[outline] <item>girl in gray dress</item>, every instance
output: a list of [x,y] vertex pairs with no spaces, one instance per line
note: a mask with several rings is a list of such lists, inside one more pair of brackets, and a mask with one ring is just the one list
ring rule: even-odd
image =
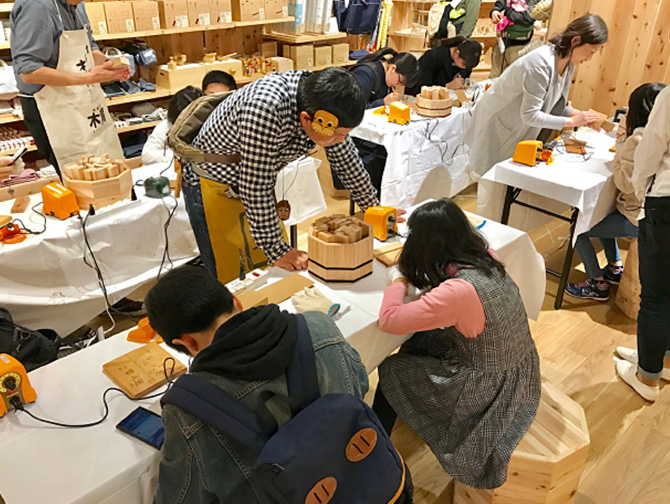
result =
[[[400,277],[386,289],[380,315],[380,326],[383,331],[395,334],[415,333],[396,354],[386,359],[379,368],[379,383],[374,408],[385,427],[390,432],[397,414],[431,449],[447,473],[460,482],[476,488],[495,488],[505,483],[510,455],[533,420],[539,403],[541,386],[538,354],[529,330],[525,309],[517,287],[496,257],[457,205],[448,198],[421,205],[409,218],[410,233],[400,257],[399,266]],[[418,288],[431,290],[415,301],[404,303],[407,287],[411,283]]]

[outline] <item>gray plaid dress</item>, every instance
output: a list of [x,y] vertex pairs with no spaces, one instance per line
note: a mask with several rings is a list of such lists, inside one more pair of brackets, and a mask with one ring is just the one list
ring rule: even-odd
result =
[[401,347],[400,352],[386,359],[379,368],[380,386],[389,403],[403,420],[431,449],[447,473],[460,482],[475,488],[496,488],[506,481],[509,458],[533,420],[540,400],[541,384],[538,354],[528,326],[526,312],[517,287],[511,278],[496,271],[489,277],[479,269],[461,269],[455,278],[461,278],[474,286],[483,305],[486,321],[483,333],[476,338],[467,339],[453,327],[417,333]]

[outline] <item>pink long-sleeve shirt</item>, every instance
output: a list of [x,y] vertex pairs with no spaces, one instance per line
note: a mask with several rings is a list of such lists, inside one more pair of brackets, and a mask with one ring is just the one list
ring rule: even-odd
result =
[[[382,331],[400,335],[446,327],[454,327],[467,338],[475,338],[484,331],[485,323],[485,312],[480,299],[473,285],[464,280],[456,278],[450,278],[424,295],[419,299],[408,303],[404,302],[407,289],[404,283],[398,282],[391,285],[385,290],[379,317],[379,324]],[[449,276],[455,275],[458,269],[450,265],[448,271]],[[499,259],[494,250],[488,250],[495,259]]]

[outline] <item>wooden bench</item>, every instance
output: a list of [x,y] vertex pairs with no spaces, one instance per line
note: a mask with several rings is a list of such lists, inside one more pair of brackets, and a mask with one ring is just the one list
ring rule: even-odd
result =
[[564,504],[573,502],[586,460],[590,442],[585,415],[581,406],[550,384],[543,383],[541,400],[536,417],[512,455],[508,469],[508,478],[504,485],[493,490],[480,490],[455,482],[453,504]]

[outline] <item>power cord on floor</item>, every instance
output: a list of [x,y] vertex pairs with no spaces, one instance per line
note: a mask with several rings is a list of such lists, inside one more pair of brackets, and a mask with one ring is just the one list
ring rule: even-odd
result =
[[[9,401],[14,408],[14,411],[22,411],[35,420],[51,425],[67,428],[85,428],[99,425],[107,419],[110,411],[107,396],[110,392],[115,391],[119,392],[132,401],[139,401],[151,399],[158,397],[166,393],[170,388],[174,382],[172,379],[176,362],[172,356],[163,360],[163,369],[167,384],[166,390],[151,395],[138,398],[132,398],[124,391],[117,387],[109,387],[103,393],[102,398],[104,410],[103,416],[98,420],[91,422],[80,424],[69,424],[39,417],[25,409],[21,399],[17,396],[12,397]],[[173,362],[168,375],[167,362]]]

